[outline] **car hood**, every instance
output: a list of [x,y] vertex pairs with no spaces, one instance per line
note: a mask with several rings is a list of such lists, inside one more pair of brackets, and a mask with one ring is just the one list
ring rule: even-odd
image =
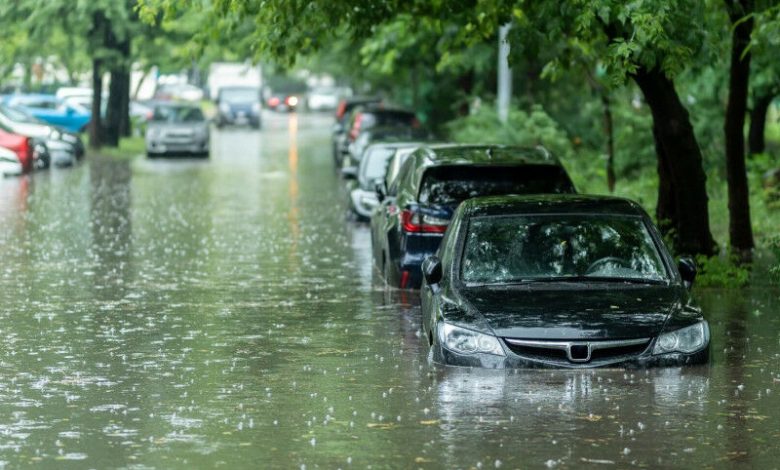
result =
[[565,289],[544,289],[520,287],[502,288],[468,288],[460,292],[460,307],[457,311],[483,328],[488,328],[499,337],[550,340],[564,340],[642,338],[657,336],[672,313],[681,310],[684,300],[681,288],[670,286],[631,286],[625,287],[606,286],[589,289],[577,288]]
[[51,132],[51,127],[47,125],[43,124],[31,123],[26,123],[14,122],[11,127],[15,133],[29,137],[38,137],[43,138],[48,137]]

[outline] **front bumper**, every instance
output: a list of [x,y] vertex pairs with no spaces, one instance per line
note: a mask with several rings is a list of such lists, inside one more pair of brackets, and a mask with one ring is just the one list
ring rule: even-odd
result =
[[148,140],[146,146],[147,153],[156,155],[169,154],[203,154],[209,152],[209,141],[177,142]]
[[647,351],[637,356],[617,361],[596,361],[585,363],[554,363],[524,358],[509,351],[503,357],[490,354],[483,354],[479,353],[467,355],[455,353],[436,343],[433,347],[433,361],[448,366],[488,368],[493,369],[540,368],[587,369],[611,367],[616,368],[630,368],[667,367],[705,364],[709,362],[710,343],[700,351],[691,354],[675,353],[653,355]]
[[236,113],[232,112],[228,113],[220,112],[218,119],[219,122],[224,125],[242,125],[259,126],[261,120],[259,114],[251,113],[241,113],[243,112]]

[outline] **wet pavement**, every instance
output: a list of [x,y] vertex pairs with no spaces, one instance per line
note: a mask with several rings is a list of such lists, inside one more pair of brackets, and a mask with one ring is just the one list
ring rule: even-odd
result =
[[640,370],[540,371],[490,371],[450,369],[430,365],[420,332],[415,296],[381,289],[371,268],[368,227],[344,221],[344,201],[330,157],[329,120],[326,116],[269,115],[262,133],[231,129],[214,135],[212,160],[94,160],[71,169],[0,181],[0,467],[83,468],[578,468],[582,467],[773,468],[780,467],[780,291],[768,289],[733,291],[701,290],[696,293],[710,320],[713,338],[713,363],[707,367]]

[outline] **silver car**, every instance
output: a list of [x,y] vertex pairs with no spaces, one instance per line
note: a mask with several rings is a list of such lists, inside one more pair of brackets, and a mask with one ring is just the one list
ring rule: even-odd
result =
[[163,103],[155,105],[152,117],[148,124],[145,137],[147,156],[151,158],[157,156],[169,154],[193,154],[205,157],[209,157],[209,123],[198,106],[174,103]]

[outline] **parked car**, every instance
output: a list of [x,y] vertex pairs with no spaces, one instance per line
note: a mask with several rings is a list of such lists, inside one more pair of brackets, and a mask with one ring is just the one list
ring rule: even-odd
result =
[[[14,133],[43,141],[52,153],[60,153],[55,158],[58,164],[63,164],[64,160],[70,161],[80,159],[86,151],[80,136],[47,124],[19,109],[0,104],[0,124]],[[60,154],[66,152],[73,154],[67,157]],[[47,168],[48,162],[42,161],[43,166]]]
[[420,266],[424,258],[435,253],[457,205],[464,200],[475,196],[506,194],[575,193],[573,184],[559,161],[543,148],[509,147],[489,145],[466,145],[433,150],[424,146],[412,153],[403,165],[397,177],[389,188],[380,187],[379,199],[381,203],[371,216],[371,228],[373,259],[388,285],[397,288],[418,288],[421,282]]
[[384,180],[388,165],[388,161],[401,149],[407,149],[411,151],[421,146],[421,142],[381,142],[369,145],[365,151],[358,167],[350,166],[342,169],[342,175],[348,180],[347,187],[349,198],[349,207],[353,214],[360,220],[368,220],[379,203],[375,188]]
[[[400,129],[404,128],[420,132],[420,124],[414,112],[402,109],[386,107],[380,104],[356,106],[350,114],[344,125],[345,132],[340,134],[334,143],[336,151],[335,160],[337,167],[345,167],[343,159],[351,154],[355,156],[355,150],[350,151],[351,144],[358,140],[359,136],[375,128]],[[418,138],[410,136],[406,140]],[[368,143],[364,140],[363,144]]]
[[308,91],[306,99],[307,108],[312,111],[335,110],[338,105],[340,96],[344,91],[335,87],[315,87]]
[[77,133],[85,131],[91,118],[91,111],[73,103],[68,103],[55,97],[54,95],[36,94],[28,94],[26,95],[12,95],[5,98],[4,104],[13,107],[19,108],[40,120],[54,126],[60,127],[69,132]]
[[261,126],[261,95],[259,87],[235,86],[225,87],[220,88],[216,99],[217,109],[216,123],[217,127],[221,127],[225,125],[249,125],[253,128],[259,129]]
[[552,367],[583,368],[622,365],[678,365],[708,362],[710,334],[708,324],[688,293],[697,272],[692,260],[683,259],[676,265],[647,213],[636,202],[614,197],[567,195],[485,197],[468,200],[457,209],[437,255],[426,259],[422,268],[425,278],[421,294],[423,331],[437,363],[482,367]]
[[36,142],[31,138],[17,134],[0,124],[0,146],[15,153],[17,159],[21,167],[21,172],[25,173],[33,170],[36,166],[37,155],[36,154]]
[[146,132],[146,146],[147,156],[151,158],[162,155],[171,154],[193,154],[208,157],[210,140],[209,129],[209,124],[199,107],[190,104],[160,103],[155,106],[152,118],[148,124]]
[[0,146],[0,176],[4,177],[21,175],[24,171],[22,163],[18,157],[17,152]]
[[405,142],[416,141],[420,142],[430,140],[431,134],[425,130],[418,127],[398,126],[393,126],[373,127],[359,133],[355,141],[349,144],[347,153],[342,160],[342,167],[356,166],[360,164],[365,151],[369,145],[375,142]]
[[343,154],[348,144],[346,139],[347,125],[349,118],[356,107],[374,104],[377,105],[381,103],[380,97],[372,97],[358,96],[356,97],[345,98],[340,101],[335,114],[335,122],[332,131],[332,149],[334,161],[336,168],[341,168]]

